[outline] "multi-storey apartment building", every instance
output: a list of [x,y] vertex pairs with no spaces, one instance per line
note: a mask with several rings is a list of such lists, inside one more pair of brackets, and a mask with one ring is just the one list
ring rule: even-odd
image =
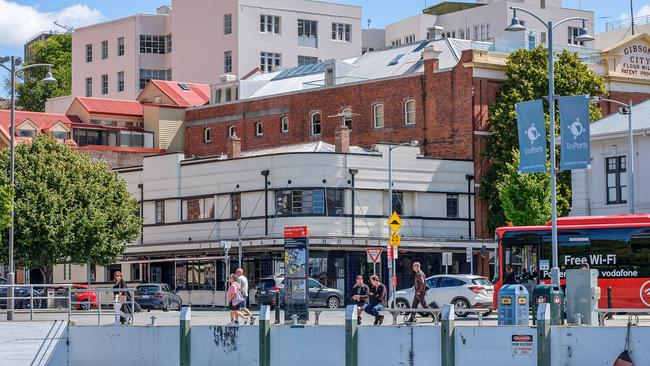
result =
[[134,100],[149,80],[181,80],[198,83],[215,83],[221,75],[243,76],[256,69],[268,71],[331,59],[343,59],[361,54],[361,8],[355,6],[308,0],[280,0],[271,2],[259,0],[173,0],[173,6],[161,6],[154,15],[141,14],[76,29],[72,36],[73,70],[72,96],[98,97]]

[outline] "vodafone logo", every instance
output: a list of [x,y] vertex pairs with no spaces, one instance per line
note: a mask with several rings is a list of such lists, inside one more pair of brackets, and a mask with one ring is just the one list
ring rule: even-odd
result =
[[640,291],[640,298],[641,300],[646,306],[650,307],[650,280],[648,280],[641,286]]

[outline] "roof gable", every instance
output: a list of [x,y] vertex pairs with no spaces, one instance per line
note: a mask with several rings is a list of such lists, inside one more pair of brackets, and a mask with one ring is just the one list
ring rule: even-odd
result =
[[140,94],[136,100],[141,101],[144,96],[151,93],[151,88],[154,88],[172,101],[172,104],[183,107],[193,107],[205,105],[209,101],[210,89],[209,85],[205,84],[189,83],[159,80],[150,80],[145,88]]
[[75,97],[75,99],[69,108],[67,114],[71,111],[75,105],[79,105],[90,114],[120,115],[124,116],[143,117],[143,108],[141,103],[137,101],[122,100],[101,98]]

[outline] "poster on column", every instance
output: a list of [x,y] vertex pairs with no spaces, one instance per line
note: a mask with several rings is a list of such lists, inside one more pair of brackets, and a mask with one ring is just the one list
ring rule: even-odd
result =
[[517,116],[517,121],[519,141],[520,159],[519,173],[545,172],[547,169],[546,160],[546,141],[545,118],[542,100],[534,100],[514,104]]
[[561,143],[561,151],[560,170],[585,169],[590,165],[590,138],[589,95],[558,97],[558,101],[560,113]]

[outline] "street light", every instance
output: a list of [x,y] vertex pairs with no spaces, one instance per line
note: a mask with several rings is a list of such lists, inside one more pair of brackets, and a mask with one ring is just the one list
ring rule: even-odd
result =
[[582,25],[575,40],[581,42],[594,40],[585,27],[587,19],[582,17],[572,17],[561,20],[554,24],[553,21],[545,21],[534,13],[525,9],[517,7],[510,7],[513,11],[513,17],[509,26],[504,30],[509,31],[522,31],[526,29],[516,16],[516,12],[520,11],[528,14],[540,22],[547,28],[548,36],[549,66],[549,95],[548,99],[549,103],[550,129],[550,153],[551,165],[550,169],[551,181],[552,239],[552,259],[553,267],[551,271],[551,275],[552,283],[558,286],[560,285],[560,272],[558,264],[557,218],[556,176],[556,147],[555,104],[554,77],[553,36],[553,29],[566,22],[575,20],[582,21]]
[[[397,148],[404,146],[418,147],[418,140],[411,140],[411,141],[397,145],[393,145],[389,146],[388,155],[388,183],[389,187],[388,192],[388,221],[392,215],[393,211],[393,199],[392,194],[393,194],[392,171],[392,151]],[[390,286],[391,296],[393,296],[396,287],[393,283],[393,279],[396,273],[396,267],[395,269],[396,261],[393,254],[389,273],[390,281]],[[392,305],[393,309],[395,306],[395,300]],[[392,245],[389,250],[393,250]]]
[[[48,71],[43,81],[48,84],[58,82],[52,75],[51,70],[52,64],[32,64],[20,67],[21,59],[14,56],[7,56],[5,57],[0,57],[0,66],[11,73],[11,100],[10,123],[10,185],[15,189],[14,168],[15,142],[15,100],[16,78],[17,73],[30,68],[39,67],[48,67]],[[14,199],[12,196],[12,204],[10,216],[10,225],[8,235],[8,250],[9,254],[8,261],[8,283],[9,285],[7,297],[9,301],[7,303],[7,321],[13,320],[14,296],[15,273],[14,262],[14,207]],[[9,61],[11,65],[8,67],[3,64]]]
[[591,101],[595,103],[601,102],[601,101],[613,103],[623,107],[620,112],[628,115],[628,123],[627,142],[628,146],[626,167],[628,182],[628,206],[630,215],[635,213],[634,177],[634,144],[633,139],[632,116],[632,99],[627,104],[616,100],[604,98],[597,96],[592,96]]

